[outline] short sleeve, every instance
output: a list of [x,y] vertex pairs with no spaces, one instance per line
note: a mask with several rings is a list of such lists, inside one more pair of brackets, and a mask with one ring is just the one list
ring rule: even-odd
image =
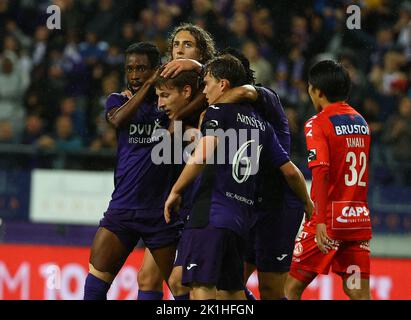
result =
[[128,98],[122,95],[117,93],[113,93],[107,98],[105,106],[105,113],[107,114],[111,109],[121,107],[124,103],[128,101]]
[[316,166],[321,165],[329,166],[329,150],[328,141],[323,128],[321,125],[321,118],[314,117],[307,121],[304,128],[305,132],[306,140],[308,155],[307,162],[308,160],[308,167],[311,168]]
[[279,141],[277,136],[271,126],[266,126],[267,130],[269,130],[267,140],[267,151],[266,155],[268,160],[270,164],[276,167],[280,167],[284,164],[290,161],[289,157],[287,153],[281,145]]

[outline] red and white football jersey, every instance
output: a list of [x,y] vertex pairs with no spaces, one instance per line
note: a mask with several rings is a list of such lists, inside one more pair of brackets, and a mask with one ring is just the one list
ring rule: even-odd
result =
[[[327,232],[330,238],[351,241],[371,239],[371,223],[367,200],[368,184],[368,165],[370,145],[370,130],[365,120],[357,111],[347,104],[338,102],[330,105],[307,121],[305,125],[305,131],[308,153],[308,165],[310,169],[316,166],[329,166],[328,200],[326,216]],[[306,224],[307,229],[315,233],[316,217],[318,213],[314,212],[312,220]],[[311,188],[311,197],[316,203],[316,195]],[[314,180],[313,185],[320,183]]]

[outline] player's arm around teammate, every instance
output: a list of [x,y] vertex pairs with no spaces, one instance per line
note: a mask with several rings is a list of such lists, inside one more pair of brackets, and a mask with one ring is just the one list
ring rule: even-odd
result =
[[[204,30],[197,26],[189,24],[184,24],[174,29],[169,39],[169,45],[168,52],[171,61],[167,63],[162,71],[161,76],[166,77],[174,77],[182,71],[195,69],[197,73],[201,73],[202,67],[202,63],[204,63],[214,56],[215,52],[214,42],[211,36]],[[145,296],[148,300],[152,296],[159,296],[162,289],[162,278],[157,266],[150,252],[146,248],[143,262],[138,275],[139,293],[139,297]],[[177,109],[173,111],[173,120],[181,120],[200,112],[206,102],[204,95],[200,92],[193,97],[189,103],[181,106]],[[179,268],[175,268],[169,280],[169,285],[176,299],[184,299],[187,290],[180,285],[181,279]],[[184,59],[188,59],[187,63]],[[149,293],[154,291],[154,294]]]

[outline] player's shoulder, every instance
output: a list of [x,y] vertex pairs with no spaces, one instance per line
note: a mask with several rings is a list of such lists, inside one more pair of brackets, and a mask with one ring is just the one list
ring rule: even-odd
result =
[[310,127],[313,126],[313,125],[321,122],[324,121],[324,117],[322,112],[321,112],[317,114],[316,114],[311,117],[306,121],[304,126],[306,127]]
[[120,103],[120,106],[124,103],[130,99],[124,95],[123,94],[114,92],[114,93],[109,94],[106,100],[107,101],[107,105],[113,104]]
[[258,99],[257,102],[265,102],[270,101],[272,105],[273,104],[280,104],[280,98],[278,94],[272,89],[271,88],[260,85],[254,85],[255,90],[256,90],[258,95]]

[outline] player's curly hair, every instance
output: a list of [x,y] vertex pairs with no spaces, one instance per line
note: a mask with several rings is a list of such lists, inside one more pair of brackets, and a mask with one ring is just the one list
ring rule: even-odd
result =
[[168,54],[170,61],[172,58],[173,43],[176,35],[181,31],[188,31],[195,38],[197,47],[201,54],[201,59],[199,62],[203,64],[210,60],[215,56],[216,52],[215,43],[210,33],[198,26],[188,23],[184,23],[174,29],[171,33],[168,40]]

